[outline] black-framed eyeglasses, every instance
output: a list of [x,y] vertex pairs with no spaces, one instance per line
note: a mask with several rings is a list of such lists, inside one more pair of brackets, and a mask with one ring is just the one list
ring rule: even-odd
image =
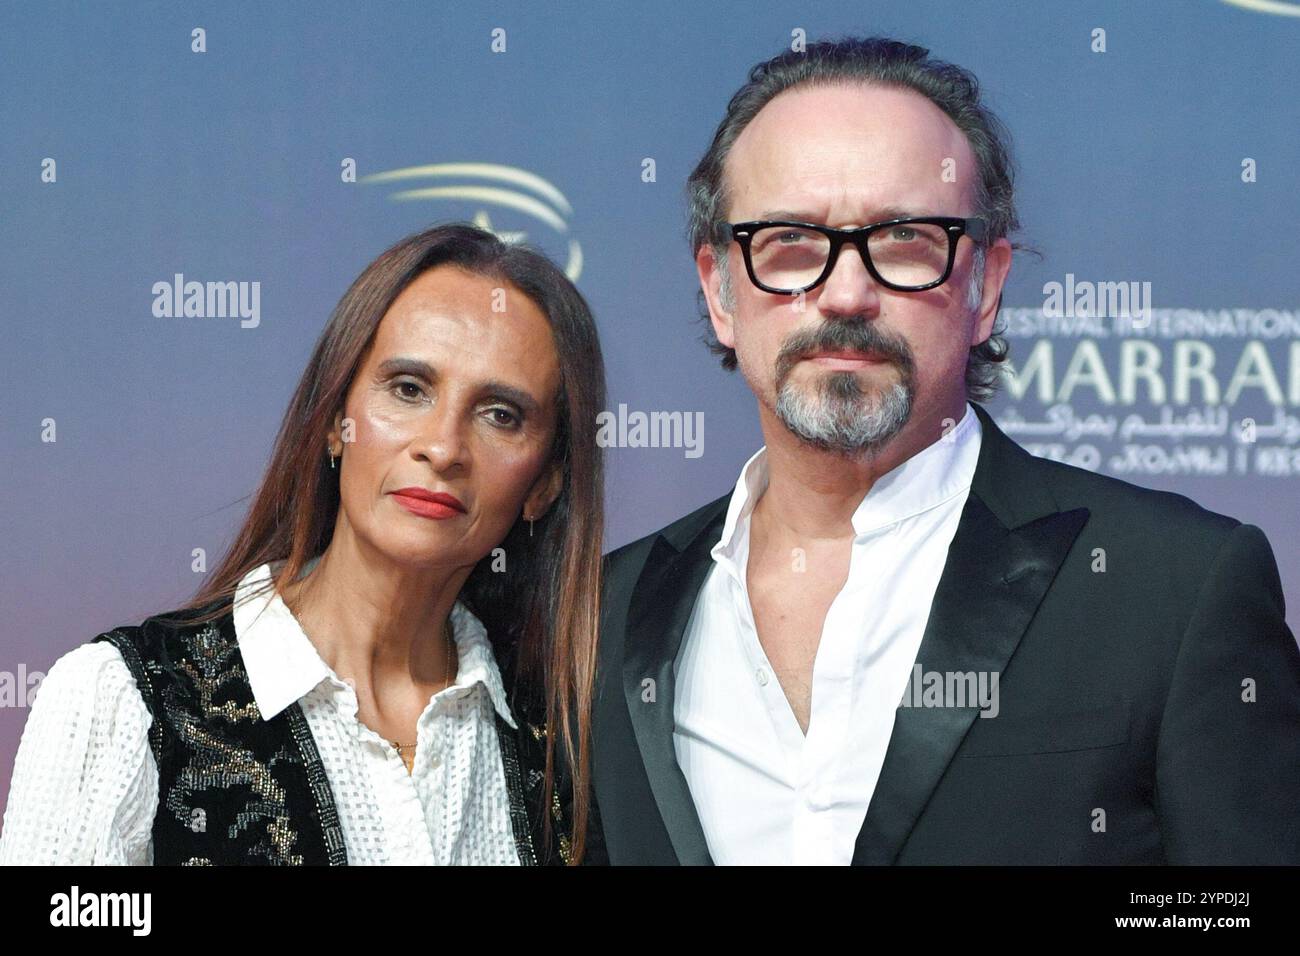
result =
[[755,286],[769,293],[793,295],[813,289],[829,277],[844,243],[854,244],[871,276],[883,286],[898,291],[921,291],[942,285],[952,273],[959,238],[964,235],[977,242],[985,238],[988,223],[983,218],[933,217],[913,217],[883,221],[848,230],[797,221],[763,220],[729,224],[733,240],[739,243],[749,277]]

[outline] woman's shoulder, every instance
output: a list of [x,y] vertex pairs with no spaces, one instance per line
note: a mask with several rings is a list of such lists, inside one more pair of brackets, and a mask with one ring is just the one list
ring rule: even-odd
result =
[[37,688],[15,759],[0,849],[0,863],[73,863],[134,862],[147,853],[149,809],[156,800],[156,770],[152,763],[148,737],[152,717],[134,679],[117,648],[110,643],[91,641],[73,648],[56,659]]
[[56,659],[45,675],[37,690],[37,699],[42,700],[47,708],[51,698],[81,698],[86,691],[94,692],[94,699],[101,700],[113,695],[106,693],[116,689],[134,688],[128,668],[118,648],[111,643],[95,639],[69,650]]
[[42,769],[34,775],[52,780],[59,775],[52,772],[52,764],[86,770],[90,761],[125,762],[128,755],[143,757],[152,716],[123,657],[114,645],[92,641],[75,647],[58,657],[39,684],[19,745],[25,764],[39,763]]
[[134,731],[147,730],[153,719],[142,665],[145,660],[168,660],[175,637],[204,625],[196,620],[203,610],[184,609],[151,616],[138,624],[116,626],[63,653],[54,661],[37,686],[23,737],[45,736],[65,743],[89,740],[104,729],[104,738],[133,748]]
[[132,648],[140,650],[150,641],[156,641],[186,626],[192,612],[181,610],[152,616],[135,625],[120,625],[99,633],[85,642],[63,653],[51,664],[37,687],[32,717],[39,711],[48,718],[55,709],[64,714],[88,712],[88,708],[104,709],[110,702],[118,702],[124,697],[138,697],[136,683],[128,657]]
[[173,659],[179,645],[192,641],[196,635],[203,634],[215,637],[233,637],[233,613],[230,598],[224,598],[199,606],[192,606],[151,615],[138,624],[117,626],[98,634],[91,640],[91,644],[106,644],[116,647],[127,659],[128,666],[133,664],[132,657]]
[[38,687],[25,733],[57,733],[77,739],[83,736],[77,728],[89,733],[98,723],[123,728],[141,724],[147,728],[151,720],[148,704],[141,692],[137,678],[120,641],[102,640],[107,634],[117,634],[128,640],[130,635],[140,630],[140,626],[127,626],[104,633],[62,654],[50,667]]

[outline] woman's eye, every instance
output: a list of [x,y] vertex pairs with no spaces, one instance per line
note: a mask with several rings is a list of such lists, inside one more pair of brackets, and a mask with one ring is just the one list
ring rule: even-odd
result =
[[493,416],[494,423],[503,427],[516,427],[520,422],[519,418],[510,410],[500,406],[488,409],[489,414]]
[[[410,381],[400,381],[394,384],[393,388],[401,398],[408,400],[414,400],[423,396],[423,391],[419,385]],[[414,392],[403,391],[406,389],[410,389]]]

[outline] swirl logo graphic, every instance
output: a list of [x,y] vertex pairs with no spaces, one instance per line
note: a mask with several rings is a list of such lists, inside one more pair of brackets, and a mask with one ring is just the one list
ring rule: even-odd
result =
[[1221,0],[1231,5],[1257,12],[1286,16],[1300,17],[1300,0]]
[[[390,194],[388,199],[401,202],[444,201],[472,203],[479,207],[471,219],[475,225],[492,232],[506,242],[528,242],[545,252],[550,252],[546,247],[559,245],[561,254],[552,256],[557,261],[563,261],[565,274],[573,283],[579,279],[583,264],[582,246],[570,233],[571,206],[560,190],[543,178],[521,168],[491,163],[442,163],[408,167],[364,176],[360,182],[373,185],[402,184],[408,186]],[[537,242],[526,229],[498,230],[492,227],[488,207],[520,215],[549,231],[550,235]],[[462,180],[480,180],[488,184],[466,184]],[[422,180],[430,185],[417,185]]]

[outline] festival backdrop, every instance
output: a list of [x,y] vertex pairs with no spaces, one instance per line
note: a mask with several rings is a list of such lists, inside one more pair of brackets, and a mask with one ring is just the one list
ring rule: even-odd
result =
[[[806,39],[876,32],[919,43],[974,72],[1015,140],[1021,244],[1002,300],[1015,375],[989,407],[1008,434],[1036,453],[1181,495],[1266,530],[1279,564],[1293,631],[1300,616],[1300,270],[1296,259],[1300,201],[1300,3],[1283,0],[1098,0],[1094,2],[855,2],[550,3],[6,3],[0,14],[0,186],[3,530],[0,538],[0,789],[6,790],[21,731],[40,680],[54,659],[103,630],[176,606],[191,595],[230,541],[263,469],[289,395],[333,306],[362,267],[395,240],[441,221],[470,220],[546,251],[574,278],[598,317],[615,421],[680,424],[642,443],[634,426],[608,451],[607,548],[639,537],[727,491],[761,439],[751,392],[701,345],[696,273],[684,236],[684,182],[750,66]],[[186,291],[218,288],[215,307]]]

